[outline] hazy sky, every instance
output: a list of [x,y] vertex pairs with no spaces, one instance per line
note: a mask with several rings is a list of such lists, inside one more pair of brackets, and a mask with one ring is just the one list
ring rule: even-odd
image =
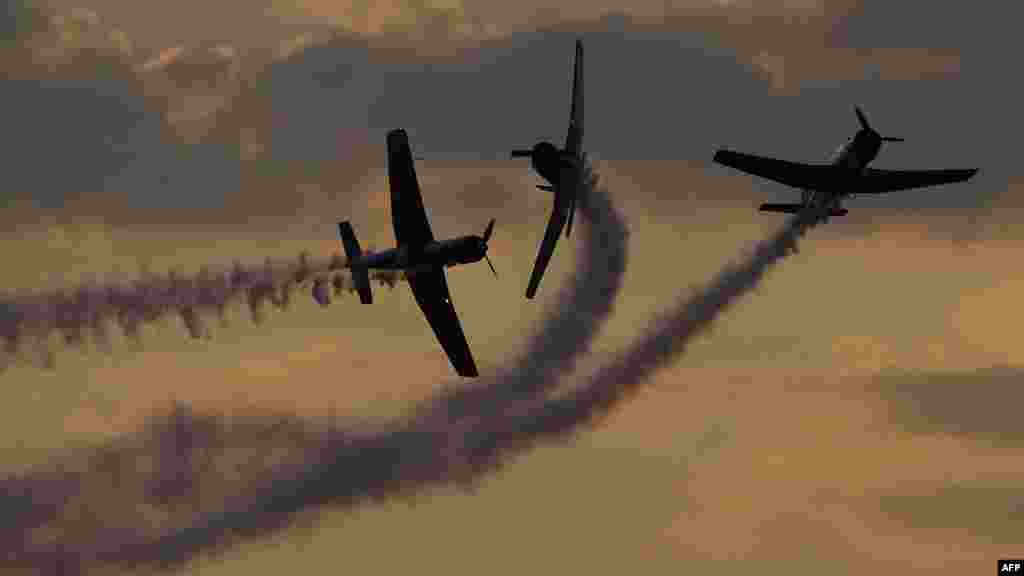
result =
[[[1019,42],[1001,23],[1013,19],[1011,3],[961,14],[928,5],[929,26],[895,25],[918,13],[887,4],[772,7],[678,5],[657,26],[644,19],[654,8],[639,7],[636,15],[564,23],[550,14],[541,33],[527,29],[466,40],[426,39],[420,44],[458,46],[458,53],[431,61],[397,45],[407,32],[321,41],[269,67],[243,64],[241,80],[205,87],[188,81],[202,70],[195,63],[171,84],[158,81],[159,72],[139,73],[140,78],[69,81],[53,73],[42,80],[20,81],[3,90],[4,150],[13,161],[8,181],[50,200],[75,192],[113,191],[130,194],[143,204],[209,207],[244,185],[235,149],[259,140],[279,158],[333,161],[363,145],[381,148],[383,131],[399,125],[410,131],[416,148],[430,155],[495,158],[539,138],[562,140],[567,109],[572,37],[583,29],[587,48],[587,148],[595,158],[708,160],[718,145],[800,160],[821,161],[857,129],[851,106],[860,104],[881,132],[909,138],[906,144],[887,145],[877,162],[881,166],[984,166],[979,176],[967,186],[910,192],[870,201],[891,208],[980,206],[1006,189],[1008,178],[1018,173],[1014,142],[1022,124],[1010,111],[1022,93],[1008,57]],[[216,26],[220,13],[204,14],[202,26],[177,28],[130,3],[97,3],[100,29],[119,27],[133,43],[154,43],[159,29],[199,35],[199,28]],[[203,41],[242,42],[231,35],[261,30],[255,22],[268,22],[263,10],[246,2],[245,9],[217,5],[237,21],[219,28],[226,34],[176,38],[124,58],[139,63],[160,48]],[[195,132],[199,124],[234,134],[229,149],[210,141],[182,155],[158,128],[160,114],[174,120],[175,132]],[[336,14],[315,3],[299,5],[317,18],[305,28],[319,38]],[[266,49],[280,47],[291,31],[284,25],[259,33]],[[245,63],[267,61],[257,49],[237,49],[234,57]],[[611,9],[594,5],[578,15],[595,19]],[[487,14],[490,7],[456,7],[460,15]],[[963,17],[978,24],[954,32]],[[426,9],[395,12],[425,18]],[[762,189],[781,193],[785,188],[762,182]],[[58,131],[67,134],[56,143],[46,137]],[[59,172],[43,168],[54,161],[62,164]]]
[[[530,475],[557,475],[628,497],[670,477],[649,515],[607,526],[610,539],[636,533],[621,558],[640,560],[649,550],[678,562],[748,558],[809,572],[823,560],[886,574],[944,559],[949,574],[989,570],[997,556],[1021,556],[1022,420],[1013,413],[1021,398],[1020,305],[1024,175],[1017,160],[1022,88],[1016,60],[1023,47],[1015,26],[1023,9],[1013,2],[639,2],[627,11],[607,3],[478,2],[474,3],[196,2],[50,1],[57,14],[93,9],[98,17],[23,33],[0,53],[13,72],[0,82],[0,147],[4,156],[4,256],[8,288],[59,287],[90,278],[131,274],[144,262],[159,270],[337,250],[336,221],[350,218],[365,246],[392,243],[384,171],[384,131],[404,126],[424,159],[416,165],[436,236],[479,233],[490,217],[499,219],[490,251],[502,278],[495,280],[484,265],[451,272],[450,287],[480,366],[491,370],[517,350],[573,264],[571,241],[558,248],[538,303],[520,297],[551,205],[525,162],[503,159],[509,150],[565,138],[573,37],[581,33],[586,47],[586,149],[630,225],[630,250],[624,291],[588,369],[632,340],[656,315],[782,222],[754,211],[758,203],[798,193],[708,163],[719,145],[793,160],[822,161],[858,128],[852,105],[861,105],[879,132],[908,140],[884,146],[878,167],[982,169],[970,183],[851,201],[851,214],[809,234],[796,254],[602,430],[582,437],[562,458],[530,457],[477,497],[496,511],[513,508]],[[238,321],[208,343],[188,342],[172,321],[137,349],[124,342],[111,357],[63,352],[54,374],[20,366],[5,373],[5,410],[21,432],[5,448],[13,463],[77,437],[130,429],[170,395],[223,410],[272,407],[318,415],[328,406],[362,415],[428,395],[449,369],[404,285],[363,308],[347,297],[324,312],[309,303],[258,328]],[[635,478],[597,479],[572,469],[596,448],[644,454]],[[452,526],[479,522],[457,496],[439,496],[434,510],[370,513],[362,526],[448,517]],[[687,441],[712,419],[728,429],[729,444],[686,470],[666,464],[695,454]],[[146,70],[145,62],[178,44],[190,48],[175,62]],[[595,519],[581,514],[565,524],[570,549]],[[533,500],[553,509],[560,500],[550,494]],[[525,546],[543,547],[542,537],[524,534]],[[370,541],[357,526],[340,533]],[[217,42],[234,45],[234,52],[209,49]],[[316,548],[329,557],[329,537]]]

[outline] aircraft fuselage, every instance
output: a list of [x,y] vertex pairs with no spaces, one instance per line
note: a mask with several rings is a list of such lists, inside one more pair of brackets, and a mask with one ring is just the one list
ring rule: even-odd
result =
[[882,145],[882,140],[879,134],[872,131],[861,129],[840,151],[833,164],[859,173],[872,161],[877,157]]
[[449,267],[457,265],[473,263],[483,259],[486,253],[486,244],[480,236],[470,235],[446,240],[430,242],[420,250],[411,250],[409,245],[405,245],[379,252],[364,254],[361,258],[361,263],[370,269],[402,270],[411,271],[421,268],[432,268],[438,266]]
[[532,168],[557,191],[562,184],[563,174],[574,169],[572,162],[554,145],[549,142],[540,142],[533,147],[530,159]]
[[877,157],[884,143],[906,141],[902,137],[883,136],[871,127],[863,111],[855,105],[854,111],[861,126],[854,136],[836,150],[828,163],[801,163],[744,153],[722,148],[715,152],[713,162],[753,175],[800,189],[802,197],[800,203],[763,203],[757,208],[761,212],[799,214],[809,214],[827,220],[832,216],[845,216],[849,211],[841,206],[844,199],[863,194],[877,195],[900,190],[914,189],[966,181],[977,173],[977,169],[955,169],[899,170],[870,168],[869,164]]
[[880,135],[872,130],[860,129],[856,135],[838,150],[833,160],[832,165],[850,172],[850,188],[841,187],[831,190],[804,191],[805,202],[809,201],[817,205],[831,204],[838,209],[841,198],[855,193],[856,179],[878,155],[882,145],[882,139]]

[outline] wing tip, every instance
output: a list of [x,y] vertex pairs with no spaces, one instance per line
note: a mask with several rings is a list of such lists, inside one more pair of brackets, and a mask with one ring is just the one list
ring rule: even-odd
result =
[[409,141],[408,134],[404,128],[397,128],[388,131],[386,135],[386,141],[389,147],[397,147],[407,145]]
[[543,274],[539,274],[535,273],[531,275],[531,278],[525,293],[526,299],[533,300],[539,288],[540,281]]
[[527,299],[533,299],[539,287],[539,279],[536,274],[532,275],[526,290],[525,295]]
[[959,180],[963,182],[970,180],[976,176],[979,171],[979,168],[972,168],[970,169],[966,169],[962,170]]

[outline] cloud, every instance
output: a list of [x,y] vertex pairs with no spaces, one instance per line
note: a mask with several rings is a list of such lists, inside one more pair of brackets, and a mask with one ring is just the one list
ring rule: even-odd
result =
[[[275,36],[260,50],[223,38],[177,38],[151,48],[134,48],[128,57],[114,50],[103,62],[128,59],[132,74],[97,80],[97,64],[81,50],[74,52],[75,83],[105,96],[55,102],[68,79],[60,75],[9,91],[18,129],[4,144],[19,160],[11,185],[53,207],[85,193],[100,202],[150,207],[148,222],[180,220],[228,223],[242,210],[255,219],[303,211],[302,218],[366,192],[362,188],[383,169],[382,133],[398,125],[410,131],[415,146],[430,158],[505,158],[510,148],[564,138],[572,38],[582,32],[587,46],[588,151],[600,159],[687,159],[686,175],[697,185],[738,190],[749,182],[750,195],[793,197],[789,188],[706,164],[716,147],[723,146],[800,161],[819,161],[857,127],[850,106],[861,103],[879,129],[910,138],[909,143],[887,146],[878,162],[883,167],[982,167],[980,175],[969,183],[853,201],[854,215],[833,227],[855,232],[906,219],[938,224],[932,227],[970,241],[997,225],[1006,233],[1015,202],[1015,129],[989,112],[1013,104],[1008,77],[966,63],[956,50],[926,46],[853,45],[829,26],[856,16],[835,6],[780,7],[782,17],[753,6],[714,7],[698,3],[675,9],[693,17],[654,22],[664,6],[639,6],[631,13],[614,15],[599,7],[530,27],[457,42],[447,52],[421,49],[434,41],[401,44],[396,35],[360,36],[317,27]],[[96,30],[122,30],[134,47],[147,28],[117,4],[98,5]],[[103,118],[101,125],[76,125],[70,141],[41,121],[57,109],[75,111],[75,119]],[[212,70],[204,55],[219,54],[227,72],[214,82],[198,82]],[[19,145],[30,122],[38,140],[60,144],[52,149]],[[669,187],[682,176],[665,169],[647,185]],[[484,14],[498,6],[424,8]],[[145,61],[158,62],[162,53],[170,64],[143,73]],[[717,202],[722,190],[692,196],[702,202]],[[796,93],[779,98],[779,74]],[[43,173],[38,167],[52,163],[71,168]],[[91,194],[103,189],[114,203]],[[951,112],[972,109],[988,117]],[[75,203],[75,209],[88,209],[90,202]]]
[[998,550],[980,531],[975,538],[958,529],[957,509],[943,509],[946,524],[927,526],[892,516],[879,503],[880,494],[928,496],[942,483],[989,479],[1009,484],[1023,471],[1014,451],[997,451],[964,437],[921,435],[903,430],[898,423],[880,417],[878,394],[867,377],[839,377],[834,370],[774,369],[755,367],[745,371],[731,368],[668,371],[657,378],[658,387],[629,410],[644,410],[656,403],[671,407],[651,413],[651,422],[676,422],[728,414],[732,425],[729,445],[712,459],[696,462],[688,479],[679,483],[679,490],[694,505],[678,512],[674,522],[661,533],[672,544],[677,566],[714,570],[725,560],[737,560],[769,570],[783,564],[787,573],[817,573],[825,562],[848,567],[857,572],[870,568],[882,574],[899,573],[909,566],[941,569],[944,565],[973,568]]
[[45,18],[45,13],[33,3],[23,0],[4,0],[0,20],[0,51],[10,48],[10,44],[21,41],[28,35],[42,28],[42,22]]
[[963,371],[942,372],[934,371],[912,371],[893,369],[884,371],[877,376],[871,388],[879,393],[887,408],[891,411],[890,420],[895,425],[910,432],[960,436],[989,444],[1019,446],[1024,442],[1024,424],[1017,415],[1024,398],[1024,389],[1020,386],[1024,371],[1013,367],[994,367]]
[[139,136],[153,138],[158,123],[147,115],[140,102],[126,93],[122,86],[112,83],[46,83],[6,80],[0,88],[0,121],[6,128],[2,137],[2,153],[6,160],[4,188],[20,193],[29,193],[45,206],[60,206],[63,196],[69,192],[91,192],[103,190],[107,179],[125,169],[138,153],[132,149],[140,143]]
[[881,511],[918,529],[935,529],[960,530],[976,538],[1004,548],[1020,546],[1019,534],[1024,526],[1024,498],[1019,483],[988,480],[979,480],[944,485],[929,493],[905,494],[891,493],[878,496],[878,504]]
[[[974,47],[1000,53],[1021,41],[1012,22],[1021,12],[1021,6],[988,0],[969,6],[952,3],[933,3],[926,0],[910,0],[896,4],[875,0],[869,0],[853,3],[837,3],[846,6],[832,31],[832,42],[854,47],[904,47],[953,48]],[[922,14],[928,14],[928,25],[920,25]]]
[[[1024,279],[1008,269],[1006,273],[986,286],[964,291],[959,304],[953,315],[953,329],[958,331],[961,337],[979,349],[983,350],[1009,364],[1016,365],[1024,364],[1024,355],[1017,344],[1017,336],[1012,326],[1020,325],[1021,319],[1017,304]],[[1012,261],[1010,254],[1000,254],[1005,262]]]

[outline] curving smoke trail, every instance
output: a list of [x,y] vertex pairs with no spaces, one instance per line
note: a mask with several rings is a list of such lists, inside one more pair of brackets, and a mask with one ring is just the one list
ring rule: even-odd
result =
[[558,397],[508,406],[504,418],[493,420],[490,427],[474,430],[473,458],[478,469],[486,469],[500,465],[503,457],[528,449],[534,443],[548,439],[569,436],[624,400],[629,393],[639,388],[652,373],[683,353],[686,347],[702,330],[707,329],[724,310],[758,285],[768,269],[796,250],[797,242],[804,233],[823,221],[823,212],[816,210],[808,210],[793,217],[774,235],[758,244],[751,255],[739,264],[729,266],[722,270],[708,286],[685,299],[654,323],[654,328],[644,334],[612,361],[599,368],[585,384]]
[[513,362],[498,368],[494,377],[453,389],[426,403],[419,411],[427,417],[441,417],[449,421],[465,418],[483,421],[501,413],[511,401],[518,399],[531,400],[559,385],[563,376],[573,370],[578,359],[589,351],[596,333],[610,314],[625,273],[628,232],[623,216],[615,209],[606,190],[598,186],[598,178],[588,163],[584,164],[584,184],[578,205],[585,224],[584,234],[578,246],[576,270],[566,286],[560,290],[557,301],[520,356]]
[[[475,431],[493,428],[492,421],[504,421],[506,407],[532,403],[559,384],[561,377],[587,349],[611,308],[625,269],[626,227],[604,191],[595,187],[596,179],[588,172],[588,189],[580,204],[583,233],[575,277],[560,293],[558,305],[517,361],[475,386],[455,390],[424,404],[410,419],[372,428],[330,429],[293,418],[277,419],[278,429],[291,438],[291,456],[265,467],[236,473],[239,479],[227,488],[210,490],[209,481],[224,483],[215,463],[232,459],[226,447],[262,442],[254,430],[217,417],[198,418],[177,410],[169,419],[156,421],[142,434],[103,448],[88,457],[81,471],[34,472],[0,481],[0,507],[10,511],[5,522],[0,519],[0,556],[11,569],[19,568],[34,574],[78,574],[102,566],[175,568],[202,551],[216,551],[238,539],[271,534],[295,521],[296,513],[323,505],[352,506],[369,499],[388,498],[415,493],[431,486],[470,483],[482,473],[476,458]],[[114,472],[141,457],[156,458],[151,477]],[[119,516],[103,507],[111,501],[130,502],[131,511]],[[37,536],[48,528],[62,531],[59,543]],[[138,528],[144,509],[150,526],[157,517],[157,529]],[[67,527],[67,509],[75,509],[79,521]]]
[[[591,422],[599,413],[610,410],[651,373],[685,350],[686,345],[741,296],[755,288],[768,269],[796,249],[796,241],[822,218],[818,212],[806,212],[791,219],[780,232],[756,246],[753,254],[740,264],[725,268],[709,286],[686,300],[661,319],[654,330],[646,334],[611,363],[598,370],[586,385],[552,399],[543,393],[552,389],[548,382],[528,383],[514,392],[521,382],[511,379],[492,383],[494,396],[487,396],[488,388],[457,391],[428,405],[409,424],[377,434],[335,430],[325,435],[323,444],[310,450],[306,464],[278,470],[261,490],[239,497],[222,512],[207,516],[200,522],[152,540],[140,540],[96,553],[119,565],[179,566],[201,550],[217,550],[237,539],[264,537],[291,524],[297,511],[319,506],[353,506],[367,499],[381,499],[413,493],[427,486],[456,482],[465,485],[501,466],[505,460],[527,451],[537,442],[566,437]],[[592,218],[601,215],[602,194],[591,195]],[[490,400],[501,401],[500,407],[491,404]]]
[[[178,314],[192,338],[209,338],[210,334],[203,321],[204,316],[215,314],[225,323],[227,309],[233,301],[244,300],[254,323],[262,323],[268,303],[279,309],[288,309],[294,291],[311,284],[314,298],[323,306],[329,305],[331,288],[335,295],[355,291],[350,278],[342,273],[345,263],[338,252],[329,258],[314,261],[305,252],[294,262],[273,262],[268,258],[262,266],[244,266],[237,260],[231,272],[214,273],[206,266],[191,278],[171,270],[166,277],[147,275],[131,285],[83,286],[64,292],[0,296],[0,337],[4,342],[3,351],[8,359],[17,357],[20,349],[33,341],[46,366],[53,367],[53,354],[45,345],[46,338],[54,331],[60,332],[68,346],[82,346],[88,330],[100,345],[108,344],[107,320],[114,320],[128,337],[139,340],[141,324],[157,322],[169,314]],[[373,279],[392,288],[402,279],[397,272],[376,270]]]
[[[421,407],[414,419],[372,429],[327,429],[292,418],[283,418],[272,427],[290,438],[290,458],[240,477],[249,479],[244,490],[223,489],[212,494],[222,511],[210,515],[203,504],[194,502],[204,467],[195,462],[197,455],[206,454],[208,475],[211,449],[225,445],[230,428],[221,417],[196,418],[180,411],[150,428],[151,440],[135,438],[137,453],[158,455],[157,475],[141,479],[151,506],[156,502],[181,507],[183,497],[194,511],[167,520],[156,534],[145,534],[129,522],[104,526],[101,533],[91,526],[84,541],[53,544],[35,541],[26,527],[40,527],[63,513],[72,494],[79,494],[83,477],[68,473],[7,480],[4,493],[17,498],[2,506],[12,511],[10,524],[0,526],[0,541],[21,545],[10,558],[33,573],[79,573],[96,566],[176,568],[201,551],[216,551],[238,539],[266,536],[294,523],[297,512],[319,506],[354,506],[366,500],[410,495],[432,485],[471,482],[542,439],[564,437],[591,421],[597,413],[611,409],[652,372],[683,351],[687,343],[739,297],[754,288],[770,266],[787,256],[803,233],[819,221],[819,214],[807,213],[795,217],[775,236],[761,243],[744,263],[727,268],[705,289],[680,304],[616,360],[598,370],[587,384],[555,398],[546,397],[561,370],[570,368],[574,360],[554,358],[551,370],[530,366],[523,371],[534,380],[517,380],[514,366],[482,386],[452,392]],[[599,229],[605,196],[596,190],[584,214],[593,221],[587,228]],[[119,459],[132,461],[132,450],[109,447],[92,462]],[[618,254],[624,266],[624,244],[592,234],[589,249],[611,240],[611,254]],[[571,334],[572,322],[564,317],[566,307],[559,307],[565,325],[552,321],[553,334]],[[233,433],[251,441],[260,437],[251,425]],[[569,353],[584,351],[588,344],[561,343]],[[580,326],[592,322],[595,330],[600,321],[585,316]],[[533,349],[544,341],[544,333],[535,337]],[[600,286],[615,290],[618,280]],[[258,425],[266,435],[266,418]],[[520,366],[530,365],[529,357],[523,357]]]

